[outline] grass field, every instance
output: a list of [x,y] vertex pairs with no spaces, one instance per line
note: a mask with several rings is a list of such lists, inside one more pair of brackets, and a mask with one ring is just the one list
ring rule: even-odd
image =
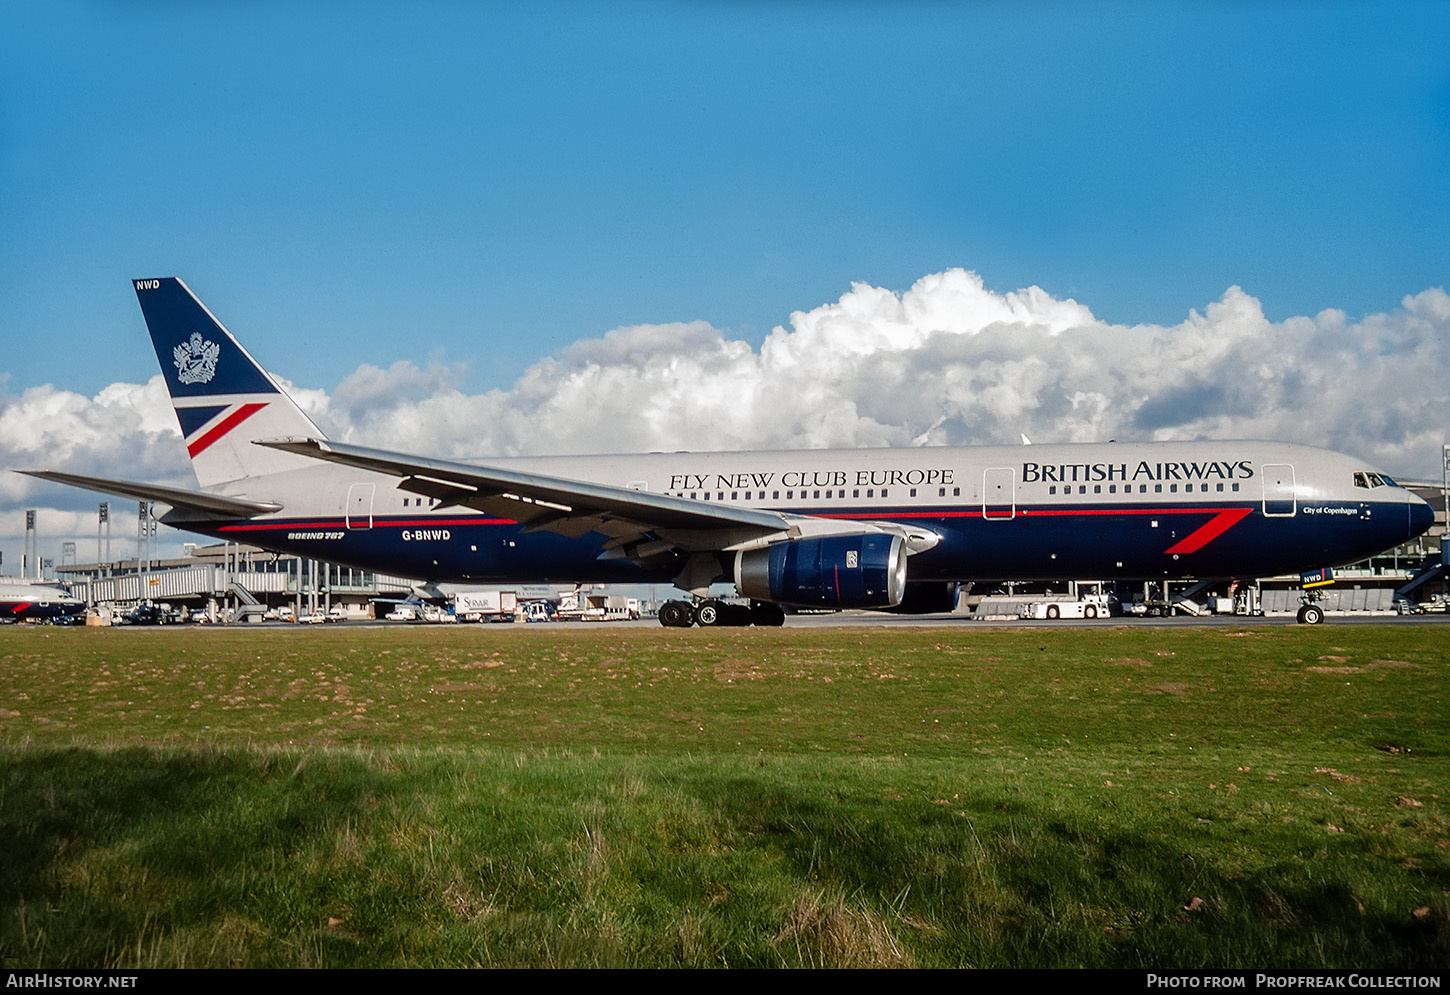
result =
[[1450,960],[1450,725],[1444,628],[1401,625],[1225,628],[675,630],[485,626],[297,630],[0,630],[0,963],[4,966],[986,966],[1443,968]]

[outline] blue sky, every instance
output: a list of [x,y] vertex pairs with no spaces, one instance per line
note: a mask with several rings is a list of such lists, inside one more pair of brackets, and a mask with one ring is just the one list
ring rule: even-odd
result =
[[997,292],[1038,285],[1058,299],[1075,298],[1103,322],[1175,324],[1239,284],[1272,321],[1338,307],[1352,317],[1394,309],[1404,296],[1445,285],[1450,245],[1450,4],[755,4],[155,3],[8,4],[0,51],[0,392],[49,383],[91,395],[113,381],[144,383],[155,371],[129,277],[181,275],[266,365],[305,385],[331,390],[361,363],[455,363],[454,385],[476,392],[509,387],[535,360],[622,325],[701,320],[755,345],[793,313],[837,300],[856,280],[902,292],[923,275],[964,266]]

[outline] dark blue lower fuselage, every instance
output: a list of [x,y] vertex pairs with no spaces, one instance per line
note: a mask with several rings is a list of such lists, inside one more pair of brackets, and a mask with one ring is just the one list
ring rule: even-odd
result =
[[[858,510],[841,506],[789,509],[790,513],[844,521],[895,522],[936,532],[941,542],[909,560],[910,581],[1070,579],[1141,579],[1270,576],[1358,561],[1424,531],[1429,508],[1422,504],[1326,502],[1294,509],[1292,514],[1266,514],[1262,502],[1134,503],[1086,506],[1065,504],[1001,508],[922,507]],[[431,514],[373,518],[366,528],[349,524],[345,518],[267,519],[188,527],[217,537],[380,572],[437,581],[538,582],[668,582],[679,573],[681,558],[655,562],[648,569],[623,558],[600,558],[605,537],[594,533],[575,539],[544,531],[527,531],[513,522],[454,509]]]

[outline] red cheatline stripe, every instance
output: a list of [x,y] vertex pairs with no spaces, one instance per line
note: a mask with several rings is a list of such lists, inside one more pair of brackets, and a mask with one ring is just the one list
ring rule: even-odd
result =
[[189,456],[193,458],[224,436],[240,423],[266,406],[268,402],[244,404],[188,446]]
[[[1251,506],[1228,508],[1215,507],[1076,509],[1017,509],[1017,517],[1046,517],[1207,514],[1212,516],[1206,523],[1165,551],[1170,554],[1194,553],[1252,513]],[[497,525],[514,525],[516,521],[502,518],[443,518],[387,519],[374,517],[373,529],[383,528]],[[345,519],[318,521],[273,521],[222,526],[218,531],[277,531],[315,529],[347,529]],[[867,520],[878,519],[893,520],[910,518],[983,517],[980,510],[970,511],[943,511],[859,513],[825,513],[814,516],[842,520],[859,519]]]
[[1239,522],[1251,512],[1252,508],[1235,508],[1222,511],[1202,526],[1166,550],[1167,554],[1188,553],[1195,552]]
[[23,611],[29,608],[32,603],[21,603],[12,607],[11,612],[18,616]]

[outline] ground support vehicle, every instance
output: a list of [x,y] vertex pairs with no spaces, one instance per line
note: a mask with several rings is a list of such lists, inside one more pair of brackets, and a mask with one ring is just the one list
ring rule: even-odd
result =
[[1021,618],[1042,620],[1071,619],[1093,619],[1110,617],[1110,610],[1106,597],[1093,595],[1078,600],[1042,601],[1022,602],[1019,613]]
[[466,622],[510,622],[514,621],[518,606],[517,595],[511,591],[483,591],[481,592],[460,592],[454,596],[453,609],[459,621]]

